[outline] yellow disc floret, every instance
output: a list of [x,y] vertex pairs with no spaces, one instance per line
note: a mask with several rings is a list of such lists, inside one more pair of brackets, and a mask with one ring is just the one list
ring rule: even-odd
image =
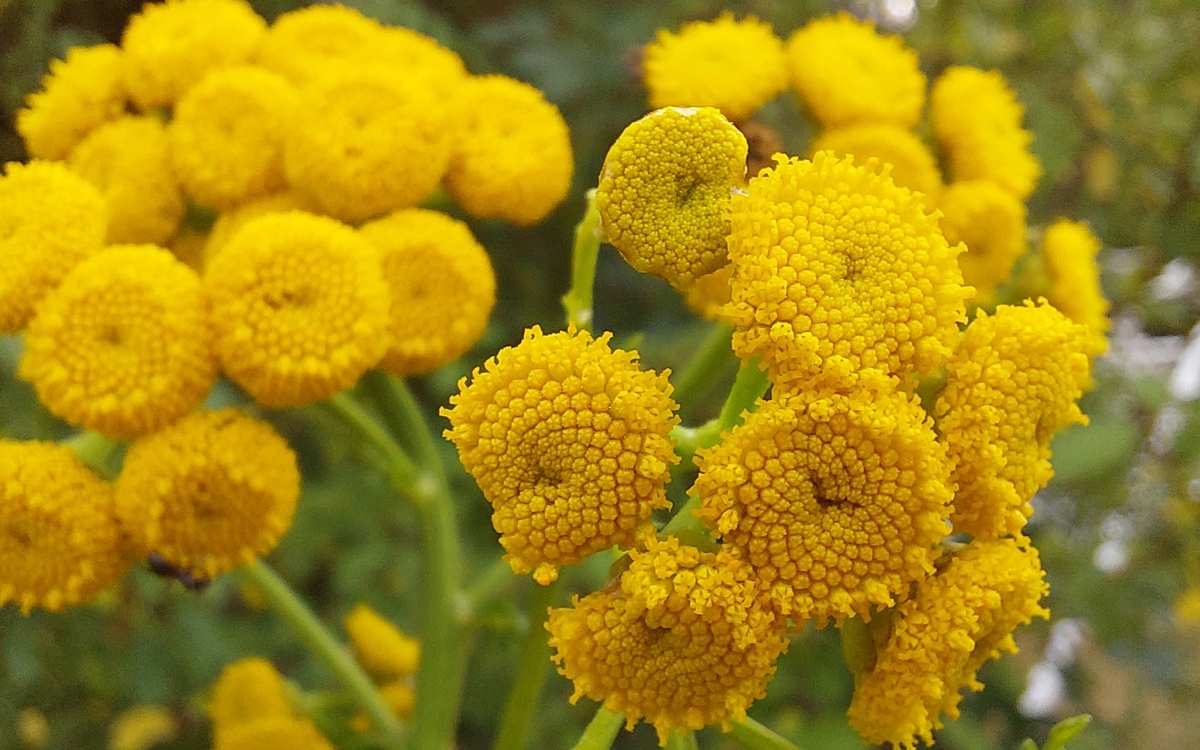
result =
[[1097,264],[1097,256],[1102,244],[1086,223],[1059,219],[1044,232],[1039,250],[1051,285],[1047,297],[1054,306],[1074,321],[1088,327],[1094,343],[1091,349],[1102,354],[1107,348],[1106,332],[1111,324],[1107,316],[1109,305],[1100,283],[1100,270]]
[[125,112],[126,96],[120,50],[110,43],[91,47],[74,47],[68,50],[65,60],[51,60],[49,74],[42,79],[42,90],[28,95],[25,107],[17,113],[16,128],[22,137],[30,156],[37,159],[65,159],[73,148],[90,132],[104,122],[117,118]]
[[943,214],[939,223],[949,243],[964,243],[967,251],[958,257],[964,282],[976,288],[975,304],[986,305],[993,300],[998,286],[1008,280],[1017,261],[1026,249],[1026,208],[1014,195],[990,180],[968,180],[953,183],[943,194],[938,206]]
[[316,213],[320,210],[313,200],[291,190],[286,190],[244,203],[231,210],[220,213],[212,227],[203,251],[204,266],[250,220],[271,213],[284,213],[294,210]]
[[888,124],[866,124],[826,130],[814,139],[810,149],[813,154],[825,150],[833,151],[838,157],[853,156],[860,165],[873,156],[881,163],[891,165],[890,175],[896,185],[924,194],[927,206],[937,205],[937,200],[942,191],[942,178],[932,153],[918,137],[906,129]]
[[372,677],[381,682],[387,682],[415,674],[419,666],[420,644],[417,640],[407,636],[367,604],[359,603],[345,619],[344,624],[358,662]]

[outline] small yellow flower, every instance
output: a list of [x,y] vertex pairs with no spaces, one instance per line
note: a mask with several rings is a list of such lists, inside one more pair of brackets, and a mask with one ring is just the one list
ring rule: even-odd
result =
[[1009,279],[1017,260],[1026,251],[1026,207],[1014,195],[990,180],[977,179],[953,183],[942,195],[939,206],[943,214],[939,224],[949,243],[965,243],[967,251],[958,257],[965,283],[974,286],[978,292],[974,304],[986,305],[993,300],[998,286]]
[[279,718],[290,719],[296,716],[283,679],[271,662],[259,657],[248,657],[225,667],[213,688],[212,699],[207,708],[217,735],[231,728],[264,719]]
[[166,429],[135,440],[129,449],[116,484],[116,509],[123,527],[140,555],[156,552],[169,563],[198,577],[213,577],[269,552],[290,527],[301,483],[295,457],[289,446],[268,424],[233,409],[194,412]]
[[62,163],[34,161],[27,164],[12,162],[5,165],[5,174],[0,177],[0,272],[0,333],[14,333],[25,327],[41,299],[59,284],[74,266],[102,248],[109,217],[103,197],[92,185],[71,172]]
[[1200,587],[1193,585],[1180,594],[1175,600],[1172,606],[1172,610],[1175,626],[1178,631],[1184,633],[1193,633],[1200,632]]
[[868,158],[875,157],[883,164],[891,165],[890,175],[896,185],[926,195],[926,206],[935,206],[943,188],[941,175],[932,153],[918,137],[906,129],[890,124],[864,124],[826,130],[815,138],[810,148],[813,154],[826,150],[833,151],[838,157],[853,156],[858,163],[865,163]]
[[113,488],[88,469],[69,448],[50,443],[0,440],[0,606],[14,601],[26,615],[34,606],[53,611],[86,602],[121,578],[128,567],[113,509]]
[[655,111],[628,126],[611,147],[604,162],[595,199],[607,239],[637,271],[661,277],[678,287],[685,287],[699,277],[715,271],[726,263],[727,211],[731,194],[744,183],[747,139],[715,108],[666,108]]
[[484,332],[495,300],[495,277],[487,252],[474,237],[467,225],[440,212],[414,208],[401,210],[360,227],[359,235],[381,250],[383,273],[391,294],[391,329],[393,341],[379,366],[402,377],[422,374],[441,367],[470,349]]
[[31,94],[26,99],[26,106],[17,113],[16,128],[24,140],[28,152],[32,158],[62,160],[89,133],[103,123],[117,118],[125,112],[126,95],[120,49],[110,43],[89,47],[73,47],[67,51],[65,60],[53,60],[50,64],[50,73],[42,78],[42,90]]
[[17,735],[26,750],[43,750],[50,745],[52,738],[51,729],[44,713],[33,707],[26,707],[21,709],[17,716],[16,729]]
[[140,705],[125,709],[110,726],[108,750],[149,750],[154,746],[174,740],[178,733],[178,723],[170,711],[161,706],[147,705]]
[[263,750],[267,748],[276,748],[292,750],[335,750],[334,746],[321,733],[311,720],[305,719],[276,717],[264,719],[235,726],[217,736],[212,750]]
[[382,682],[394,681],[402,677],[414,675],[418,669],[420,654],[420,642],[407,636],[367,604],[361,602],[345,618],[344,625],[359,664],[376,680]]
[[660,108],[671,106],[718,108],[729,119],[736,122],[748,119],[764,104],[787,87],[787,70],[782,41],[774,34],[770,25],[750,16],[739,22],[727,11],[711,22],[685,23],[678,34],[660,28],[654,41],[645,48],[643,73],[651,107]]
[[860,21],[846,12],[813,20],[790,37],[785,48],[794,88],[801,100],[824,127],[831,128],[862,124],[889,124],[909,129],[918,122],[924,102],[926,79],[920,70],[918,57],[898,36],[879,35],[871,21]]
[[458,384],[461,392],[451,397],[452,408],[441,410],[452,426],[444,435],[456,445],[464,468],[473,476],[493,508],[492,520],[513,570],[520,574],[531,572],[545,585],[556,579],[559,566],[580,562],[590,554],[616,545],[628,549],[654,509],[668,506],[664,486],[669,478],[669,465],[677,461],[667,434],[678,421],[667,375],[639,370],[636,353],[609,349],[610,333],[594,339],[585,331],[572,330],[545,335],[536,327],[527,330],[520,345],[506,348]]
[[390,294],[382,274],[378,250],[348,227],[328,218],[293,211],[263,215],[245,224],[208,264],[204,278],[218,358],[225,373],[267,408],[286,408],[316,403],[352,386],[363,373],[378,363],[390,344]]
[[208,263],[241,228],[252,219],[271,213],[284,213],[295,210],[318,214],[319,209],[314,201],[290,189],[243,203],[232,210],[220,213],[212,227],[203,252],[204,266]]
[[1074,321],[1088,327],[1094,345],[1090,348],[1102,354],[1107,348],[1106,332],[1111,325],[1107,315],[1109,304],[1100,285],[1100,270],[1096,259],[1102,244],[1085,223],[1059,219],[1045,231],[1039,248],[1050,280],[1049,300],[1054,306]]

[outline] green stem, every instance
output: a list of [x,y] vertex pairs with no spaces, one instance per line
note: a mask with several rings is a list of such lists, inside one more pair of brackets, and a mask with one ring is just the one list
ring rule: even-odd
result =
[[744,750],[801,750],[798,746],[751,718],[747,717],[744,722],[733,722],[729,737]]
[[482,572],[477,575],[460,595],[458,609],[458,620],[465,626],[472,625],[482,609],[493,601],[507,593],[518,579],[508,562],[498,559]]
[[620,713],[614,713],[601,706],[572,750],[608,750],[625,722],[624,714]]
[[721,431],[729,430],[738,424],[744,411],[754,411],[756,401],[765,394],[770,385],[766,372],[760,369],[758,359],[742,362],[734,383],[718,417],[718,422]]
[[600,227],[600,216],[595,204],[595,189],[586,192],[586,207],[584,215],[576,227],[574,244],[572,254],[572,284],[570,290],[563,296],[562,300],[568,323],[584,330],[591,330],[593,319],[593,292],[599,249],[604,235]]
[[404,492],[406,488],[416,483],[418,476],[417,468],[409,457],[386,430],[360,405],[348,393],[340,393],[324,402],[324,406],[334,414],[356,430],[378,451],[384,461],[382,467],[397,488]]
[[694,458],[698,449],[711,447],[720,441],[721,427],[719,419],[713,419],[696,428],[690,428],[679,425],[671,429],[670,436],[675,446],[675,451],[681,460],[675,467],[677,473],[681,473],[694,467]]
[[321,659],[369,718],[380,734],[380,740],[385,748],[398,750],[402,745],[402,732],[398,719],[381,697],[371,680],[288,584],[262,562],[256,561],[239,569],[240,577],[260,590],[275,609],[292,628],[297,636],[311,652]]
[[373,369],[362,377],[362,385],[380,410],[385,423],[396,431],[395,437],[402,443],[402,447],[413,454],[420,467],[441,470],[440,455],[431,435],[430,427],[419,404],[404,380],[392,374]]
[[529,743],[539,706],[539,699],[547,678],[551,661],[550,651],[544,626],[548,616],[548,610],[553,604],[562,587],[563,580],[559,579],[547,586],[536,586],[527,610],[529,629],[523,644],[516,678],[504,709],[494,750],[524,750]]
[[110,464],[111,459],[119,447],[119,443],[95,431],[87,431],[76,434],[61,443],[74,451],[83,463],[106,478],[111,478],[113,474]]
[[666,746],[666,750],[699,750],[695,734],[689,730],[674,730],[668,737]]
[[694,401],[703,396],[713,384],[718,374],[723,371],[723,367],[733,356],[731,348],[732,325],[725,321],[718,321],[711,325],[708,332],[696,351],[672,380],[674,385],[673,398],[680,406],[681,411],[693,405]]

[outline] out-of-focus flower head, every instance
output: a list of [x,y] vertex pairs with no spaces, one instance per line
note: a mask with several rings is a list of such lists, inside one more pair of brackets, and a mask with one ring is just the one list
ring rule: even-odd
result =
[[210,231],[203,253],[204,265],[208,263],[231,238],[247,223],[251,220],[270,213],[286,213],[293,210],[303,211],[309,213],[316,213],[320,210],[313,200],[291,190],[286,190],[244,203],[233,209],[219,214]]
[[212,750],[264,750],[264,748],[284,748],[299,750],[337,750],[310,719],[273,717],[234,726],[218,735]]
[[112,724],[109,731],[109,750],[149,750],[154,746],[174,740],[178,733],[178,723],[170,711],[159,705],[135,705],[123,711]]
[[120,49],[110,43],[88,47],[73,47],[67,51],[65,60],[51,60],[49,73],[42,80],[42,89],[26,97],[25,107],[17,113],[16,128],[22,137],[28,152],[35,159],[64,160],[73,148],[89,133],[103,123],[117,118],[125,112],[126,95]]
[[949,243],[965,243],[967,251],[958,257],[965,283],[974,286],[977,292],[975,304],[986,305],[992,301],[999,285],[1008,280],[1018,259],[1026,251],[1026,208],[1018,198],[990,180],[977,179],[954,182],[943,194],[939,204],[942,214],[940,226]]
[[1096,259],[1102,244],[1085,222],[1075,222],[1060,218],[1044,232],[1039,250],[1050,282],[1047,297],[1054,306],[1075,322],[1087,326],[1094,344],[1091,348],[1102,354],[1107,348],[1106,332],[1111,324],[1107,316],[1109,305],[1100,283],[1100,271]]
[[361,602],[345,618],[344,625],[358,662],[372,677],[381,682],[390,682],[416,673],[419,665],[420,651],[420,642],[406,635],[367,604]]
[[208,711],[218,737],[230,728],[264,719],[277,718],[295,718],[296,714],[283,679],[271,662],[259,657],[247,657],[226,666],[214,685]]
[[816,137],[810,147],[812,154],[827,150],[839,157],[852,156],[861,165],[874,156],[881,163],[891,165],[890,175],[896,185],[924,194],[926,205],[931,208],[937,205],[943,189],[942,178],[933,155],[922,141],[909,130],[890,124],[865,124],[825,130]]

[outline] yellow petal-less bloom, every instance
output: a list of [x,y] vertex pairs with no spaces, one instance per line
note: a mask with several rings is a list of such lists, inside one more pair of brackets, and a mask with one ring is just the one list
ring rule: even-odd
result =
[[88,469],[69,448],[51,443],[1,440],[0,445],[0,606],[14,601],[25,614],[35,607],[55,611],[85,602],[121,578],[128,566],[113,508],[113,488]]
[[1192,585],[1177,596],[1172,605],[1172,614],[1176,630],[1181,633],[1193,633],[1200,632],[1200,587]]
[[919,67],[918,55],[897,36],[879,34],[870,21],[860,21],[845,12],[811,21],[792,35],[785,46],[793,87],[801,100],[824,127],[830,128],[872,123],[889,124],[909,129],[918,122],[924,103],[926,80]]
[[5,174],[0,177],[0,276],[0,333],[14,333],[23,328],[32,316],[36,306],[47,293],[56,287],[74,266],[102,248],[107,229],[108,215],[104,199],[95,187],[57,162],[34,161],[27,164],[12,162],[5,165]]
[[263,719],[276,718],[295,718],[296,712],[290,701],[285,683],[271,662],[259,657],[247,657],[226,666],[213,687],[212,699],[207,708],[217,735],[230,728]]
[[294,191],[286,190],[247,202],[231,210],[220,213],[212,227],[203,252],[203,258],[205,266],[243,226],[251,220],[270,213],[284,213],[294,210],[298,210],[310,213],[317,213],[320,209],[311,198],[307,198]]
[[1040,251],[1050,283],[1048,298],[1055,307],[1077,323],[1087,326],[1094,341],[1093,350],[1102,353],[1107,349],[1106,332],[1111,324],[1107,316],[1109,305],[1100,284],[1100,271],[1096,258],[1102,244],[1085,223],[1059,219],[1044,232],[1040,246]]
[[714,108],[667,108],[650,113],[627,127],[610,148],[601,173],[595,201],[607,239],[637,271],[661,277],[677,287],[685,287],[695,279],[726,265],[727,209],[732,192],[743,184],[748,146],[744,135]]
[[901,750],[914,750],[918,738],[933,746],[932,730],[942,728],[941,713],[957,719],[961,688],[983,689],[974,674],[987,661],[1018,650],[1011,636],[1015,627],[1050,613],[1038,603],[1048,590],[1036,550],[1027,543],[1004,540],[972,543],[946,563],[939,562],[940,572],[919,584],[915,595],[892,613],[890,634],[870,672],[857,678],[856,690],[848,714],[849,722],[868,743],[888,743]]
[[727,730],[731,721],[744,720],[747,706],[764,695],[779,655],[787,650],[782,624],[762,601],[752,568],[725,550],[715,553],[701,552],[672,538],[651,541],[646,552],[631,551],[632,564],[621,576],[619,584],[572,601],[572,608],[552,609],[546,626],[560,671],[575,683],[571,703],[583,695],[602,702],[609,711],[624,712],[628,728],[643,719],[654,725],[662,746],[673,729],[694,730],[720,723]]
[[381,368],[403,377],[422,374],[441,367],[467,351],[485,331],[495,299],[495,277],[487,252],[477,241],[466,224],[439,212],[415,208],[402,210],[362,226],[358,233],[381,251],[383,274],[391,292],[391,346],[380,363]]
[[697,279],[683,290],[684,300],[689,309],[706,318],[715,320],[723,317],[725,305],[731,301],[731,281],[733,266],[730,264]]
[[504,349],[458,384],[461,392],[451,397],[452,408],[441,410],[452,426],[444,435],[456,445],[463,467],[473,476],[493,508],[492,520],[513,570],[520,574],[531,572],[544,585],[556,579],[559,566],[578,563],[592,553],[615,546],[629,548],[655,508],[668,507],[664,486],[669,478],[669,465],[677,461],[667,434],[678,421],[667,375],[639,370],[636,353],[610,349],[608,332],[595,339],[585,331],[572,330],[544,335],[537,326],[526,331],[521,344]]
[[162,247],[142,246],[111,246],[80,264],[43,301],[29,326],[18,375],[31,383],[48,409],[65,421],[116,439],[127,439],[165,427],[202,404],[217,375],[206,307],[198,275]]
[[344,625],[358,663],[378,682],[387,682],[417,673],[420,656],[420,642],[407,636],[367,604],[360,603],[345,618]]
[[776,385],[791,389],[833,365],[877,369],[904,378],[913,373],[932,373],[944,364],[958,338],[969,288],[964,288],[956,259],[962,248],[948,244],[938,227],[936,215],[927,214],[922,201],[906,188],[898,188],[874,159],[861,166],[821,151],[810,161],[777,157],[778,164],[750,181],[747,193],[733,196],[729,253],[734,265],[732,301],[726,310],[736,327],[733,349],[743,359],[761,355]]
[[722,13],[715,21],[685,23],[678,34],[660,28],[654,41],[645,47],[643,73],[651,107],[656,109],[671,106],[716,108],[735,123],[749,118],[764,104],[787,87],[787,70],[782,41],[775,35],[770,25],[751,16],[737,22],[731,13]]
[[1089,357],[1097,352],[1086,328],[1071,321],[1042,300],[1042,304],[1000,305],[992,317],[981,311],[967,328],[960,347],[947,367],[947,383],[937,402],[938,426],[955,468],[952,477],[957,486],[952,517],[955,530],[983,539],[1020,534],[1032,510],[1028,500],[1052,478],[1050,440],[1059,429],[1074,423],[1088,423],[1076,402],[1090,386]]
[[290,750],[336,750],[310,719],[274,717],[237,725],[218,734],[212,750],[264,750],[264,748],[286,748]]
[[291,525],[300,483],[295,454],[270,425],[233,409],[194,412],[166,429],[135,440],[127,452],[116,486],[116,509],[123,528],[140,555],[156,552],[169,563],[198,577],[213,577],[269,552]]
[[540,221],[563,200],[569,190],[574,164],[568,127],[559,110],[533,86],[505,76],[490,75],[470,78],[459,86],[456,100],[453,149],[444,183],[452,198],[471,215],[478,218],[501,218],[520,225],[529,225]]
[[117,118],[125,112],[126,95],[120,49],[110,43],[91,47],[74,47],[68,50],[65,60],[51,60],[49,74],[42,79],[42,90],[28,95],[26,106],[17,113],[16,128],[22,137],[29,155],[36,159],[64,160],[73,148],[90,132],[103,123]]
[[246,0],[168,0],[163,3],[146,3],[141,12],[131,18],[122,37],[125,82],[132,100],[143,111],[171,106],[211,71],[248,61],[266,32],[266,22],[258,16]]
[[223,371],[258,402],[269,408],[286,408],[316,403],[352,386],[363,373],[378,363],[390,344],[390,294],[383,277],[378,251],[350,228],[328,218],[296,211],[263,215],[245,224],[209,262],[203,279],[215,336],[215,348]]
[[906,592],[909,585],[932,571],[933,548],[946,534],[951,493],[945,449],[937,443],[932,424],[916,400],[894,389],[888,380],[878,377],[848,395],[807,391],[792,397],[761,402],[759,410],[700,458],[701,472],[692,490],[701,497],[700,518],[753,566],[782,612],[797,620],[816,618],[820,624],[853,615],[868,616],[871,606],[889,606]]
[[953,180],[988,179],[998,183],[1023,202],[1032,192],[1041,173],[1041,165],[1028,149],[1034,135],[1021,127],[1024,109],[1000,72],[953,65],[934,82],[930,96],[930,119],[949,166],[949,172]]
[[162,706],[150,705],[137,705],[123,711],[110,727],[108,750],[149,750],[154,746],[175,740],[180,726],[171,712]]
[[1026,251],[1026,207],[1013,194],[992,181],[979,179],[954,182],[943,194],[938,205],[943,214],[940,220],[941,229],[950,243],[963,242],[968,250],[958,257],[964,282],[976,288],[975,304],[986,305],[994,298],[998,286],[1008,280],[1018,259]]
[[109,243],[142,243],[165,244],[174,235],[185,212],[185,203],[182,191],[170,166],[170,150],[165,127],[159,118],[126,116],[100,126],[79,144],[68,159],[69,167],[100,189],[109,207],[109,223],[107,237]]
[[914,134],[903,128],[888,124],[865,124],[825,130],[816,137],[810,147],[811,153],[828,150],[840,157],[853,156],[860,165],[875,156],[881,163],[891,165],[890,175],[896,185],[924,194],[927,206],[935,206],[943,188],[941,175],[933,155],[925,144]]

